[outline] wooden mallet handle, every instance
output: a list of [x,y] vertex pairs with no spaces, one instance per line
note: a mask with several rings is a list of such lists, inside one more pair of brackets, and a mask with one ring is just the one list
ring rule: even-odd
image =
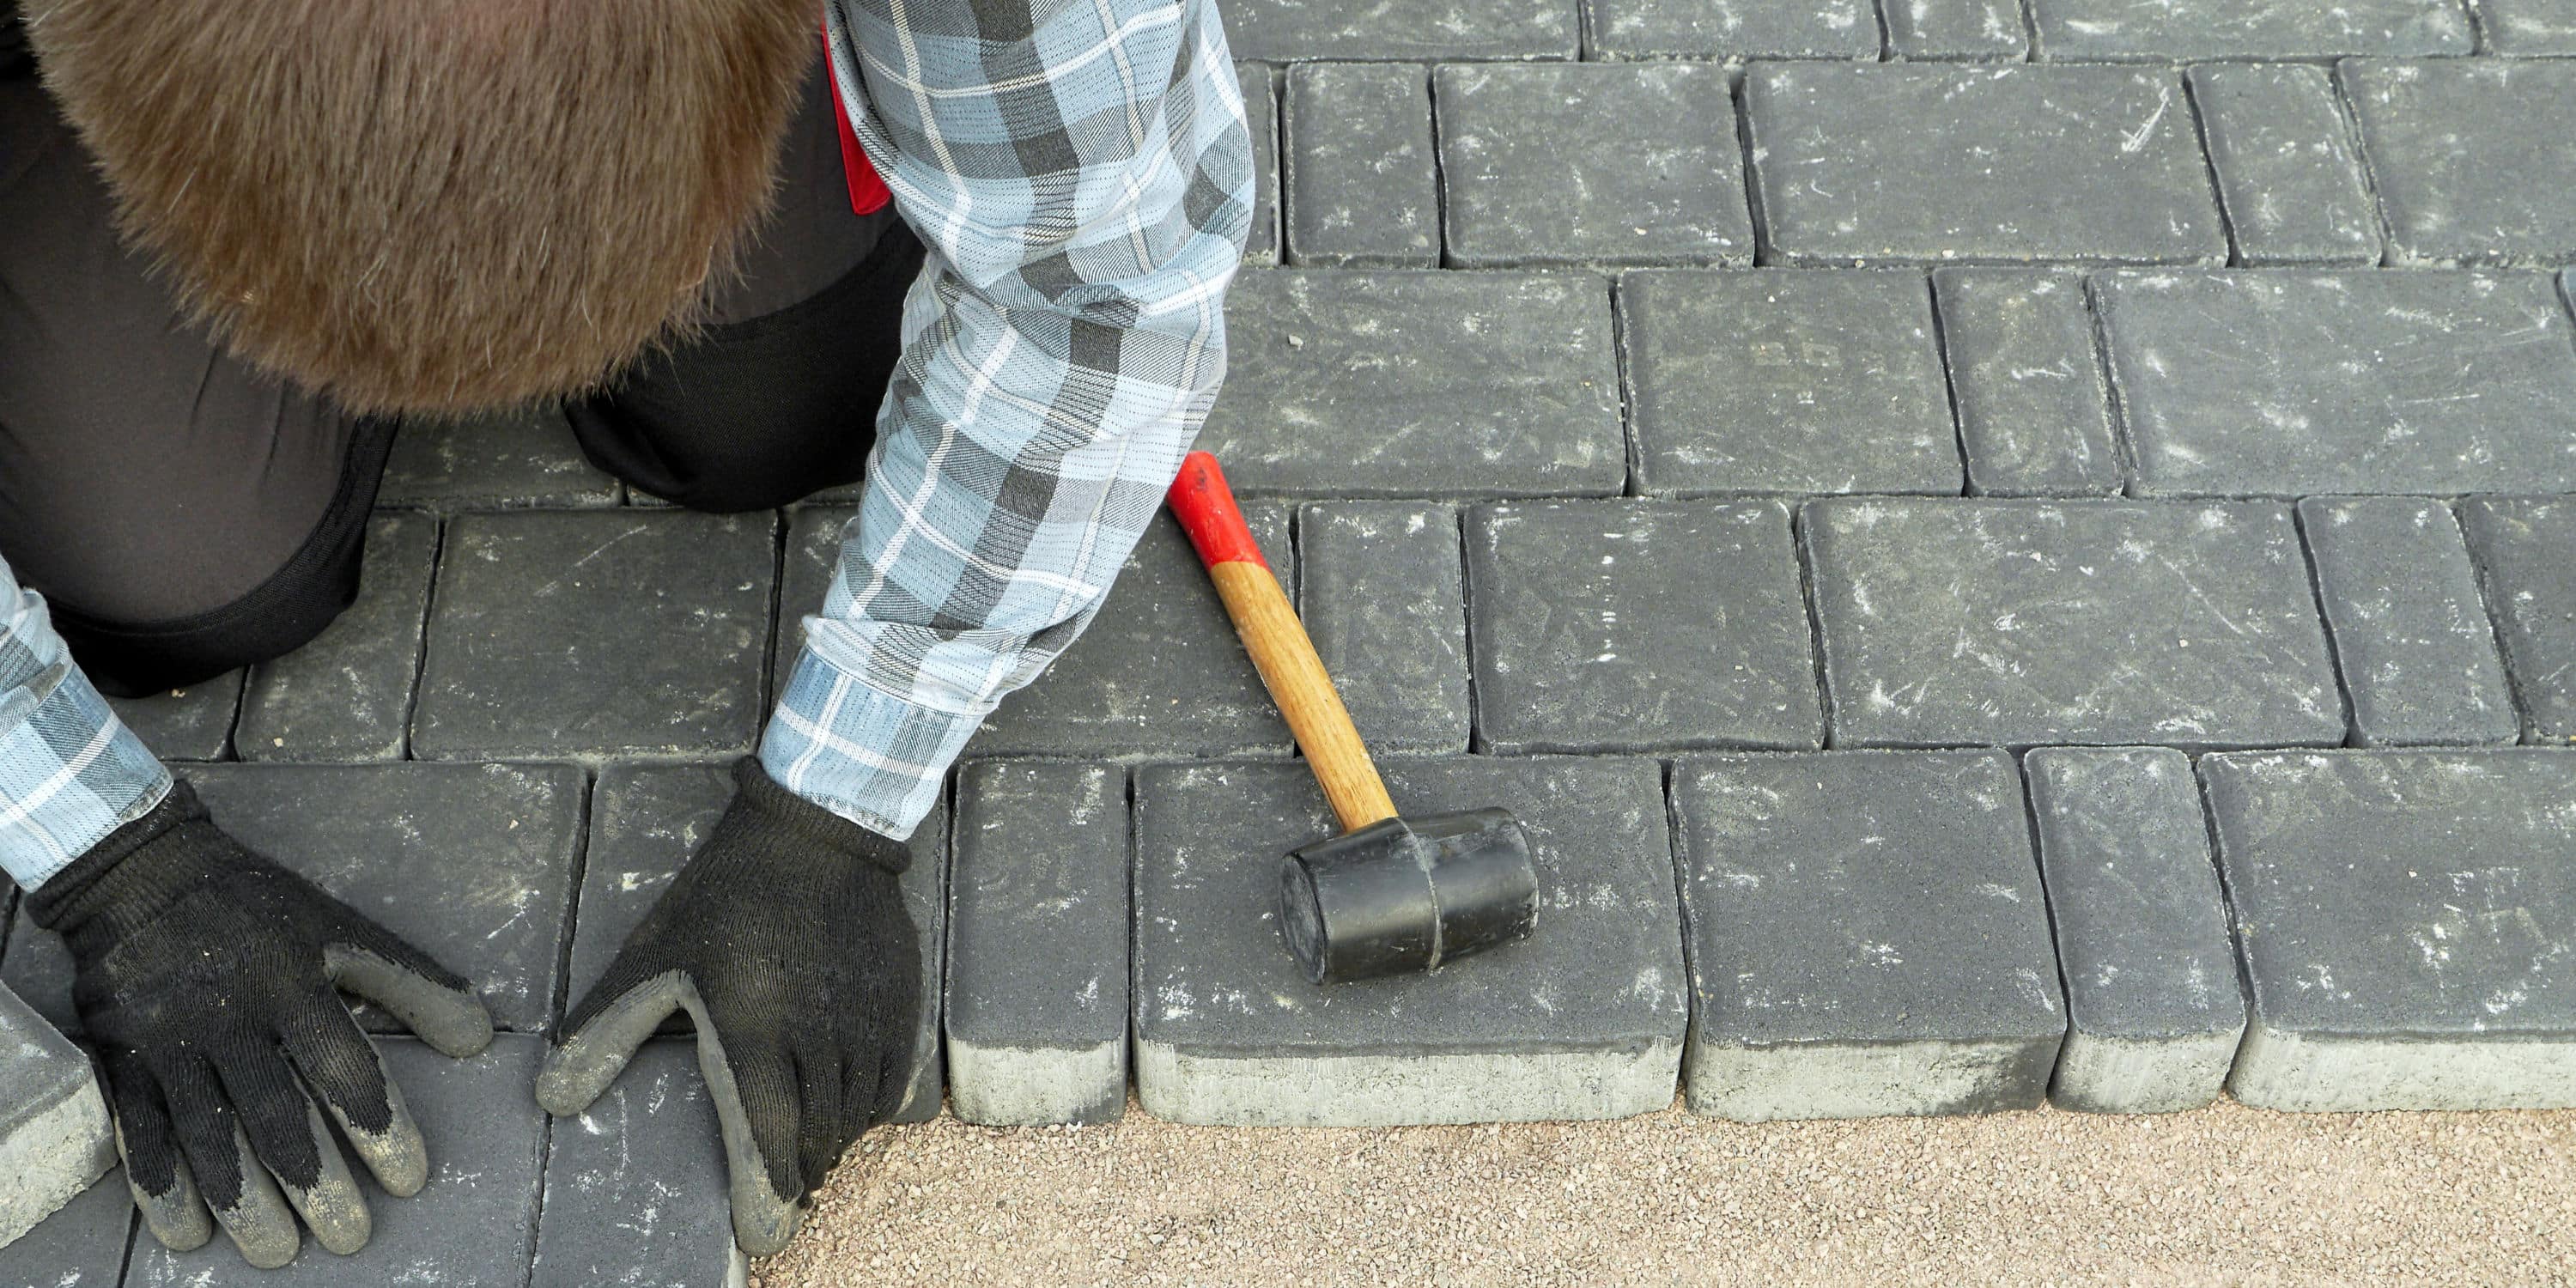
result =
[[1206,567],[1236,629],[1345,831],[1352,831],[1396,816],[1396,811],[1364,745],[1298,617],[1257,546],[1213,455],[1201,451],[1188,454],[1169,493],[1169,503]]

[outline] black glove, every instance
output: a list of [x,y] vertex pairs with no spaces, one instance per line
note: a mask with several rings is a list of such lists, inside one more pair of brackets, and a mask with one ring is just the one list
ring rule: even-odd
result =
[[900,1106],[907,1088],[921,989],[918,943],[896,881],[910,860],[905,846],[789,793],[748,757],[735,766],[736,794],[704,843],[626,942],[600,981],[571,1013],[536,1082],[538,1102],[555,1115],[578,1114],[608,1087],[638,1047],[673,1010],[686,1009],[696,1025],[699,1064],[715,1105],[727,1157],[735,1240],[750,1255],[774,1255],[796,1231],[806,1201],[853,1139]]
[[462,1058],[489,1045],[492,1021],[465,981],[307,881],[242,846],[217,827],[183,781],[150,813],[118,829],[28,896],[32,918],[65,936],[76,966],[74,999],[106,1081],[130,1188],[154,1236],[174,1250],[192,1250],[212,1237],[208,1208],[252,1265],[270,1269],[294,1258],[299,1241],[292,1204],[327,1250],[354,1253],[370,1236],[370,1214],[314,1103],[327,1107],[385,1190],[399,1196],[417,1192],[429,1167],[419,1128],[334,986],[382,1004],[441,1052]]

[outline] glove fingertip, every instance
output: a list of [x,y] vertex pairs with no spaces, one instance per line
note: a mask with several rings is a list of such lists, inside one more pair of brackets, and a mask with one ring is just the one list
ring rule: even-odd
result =
[[805,1212],[802,1203],[779,1198],[764,1179],[755,1178],[754,1184],[747,1186],[738,1182],[733,1186],[731,1220],[736,1243],[746,1255],[756,1257],[773,1256],[785,1250],[800,1227]]
[[540,1107],[555,1117],[571,1117],[586,1111],[612,1082],[622,1062],[601,1062],[580,1037],[552,1048],[543,1060],[535,1082],[535,1097]]

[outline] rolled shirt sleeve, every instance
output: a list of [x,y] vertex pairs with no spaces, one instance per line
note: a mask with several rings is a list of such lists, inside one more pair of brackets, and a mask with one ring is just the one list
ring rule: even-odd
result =
[[70,658],[41,597],[21,587],[4,562],[0,564],[0,865],[23,889],[37,887],[116,828],[150,811],[171,788],[170,774],[114,712]]

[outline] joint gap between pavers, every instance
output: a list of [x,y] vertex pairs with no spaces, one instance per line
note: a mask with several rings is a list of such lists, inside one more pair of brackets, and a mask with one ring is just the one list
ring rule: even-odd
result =
[[2379,267],[2398,267],[2398,242],[2381,193],[2377,169],[2371,150],[2366,145],[2367,137],[2360,124],[2358,109],[2346,71],[2348,59],[2335,59],[2327,67],[2331,99],[2347,140],[2353,151],[2382,251]]
[[1731,108],[1734,114],[1734,123],[1752,243],[1752,265],[1769,267],[1779,262],[1773,249],[1764,206],[1759,172],[1755,160],[1756,142],[1752,115],[1748,100],[1748,67],[1740,64],[1728,68],[1726,74]]
[[1837,726],[1834,697],[1828,678],[1822,615],[1819,606],[1814,552],[1811,547],[1808,513],[1812,503],[1801,503],[1790,506],[1792,544],[1799,570],[1802,609],[1806,614],[1811,655],[1812,679],[1820,716],[1819,750],[1828,750],[1837,748]]
[[2563,306],[2572,318],[2576,318],[2576,267],[2559,272],[2556,276],[2557,292]]
[[[757,692],[764,697],[782,692],[784,677],[777,673],[780,644],[786,627],[784,594],[789,565],[789,542],[792,524],[786,509],[771,510],[772,534],[772,575],[768,593],[767,630],[763,639],[760,657],[760,687]],[[762,717],[755,725],[753,744],[755,755],[766,726],[767,715],[765,705]],[[838,567],[837,550],[834,560],[835,573],[826,578],[826,594]]]
[[1624,476],[1621,495],[1627,497],[1642,496],[1642,443],[1634,412],[1636,402],[1632,388],[1634,377],[1628,346],[1626,273],[1611,279],[1611,348],[1614,364],[1614,391],[1617,399],[1622,437]]
[[2461,534],[2472,568],[2480,603],[2504,678],[2509,701],[2513,704],[2517,727],[2517,742],[2526,745],[2536,744],[2539,725],[2532,700],[2524,688],[2514,654],[2503,627],[2502,590],[2495,584],[2488,561],[2482,557],[2479,543],[2468,539],[2453,503],[2446,503]]
[[[2215,871],[2229,943],[2230,953],[2246,1015],[2245,1037],[2250,1037],[2257,1019],[2255,990],[2240,929],[2240,915],[2223,848],[2216,812],[2209,797],[2209,777],[2201,765],[2205,754],[2191,754],[2196,800],[2204,830],[2207,856]],[[2221,1087],[2232,1086],[2238,1062],[2250,1043],[2240,1037],[2239,1046]]]
[[2114,461],[2121,475],[2120,495],[2132,499],[2144,499],[2139,490],[2141,483],[2138,457],[2125,400],[2112,358],[2112,339],[2099,285],[2100,270],[2084,273],[2080,284],[2090,326],[2094,365],[2102,388],[2108,422],[2111,431]]
[[2290,516],[2302,550],[2312,602],[2325,640],[2331,668],[2335,678],[2345,726],[2345,747],[2362,746],[2357,707],[2334,623],[2326,608],[2322,566],[2309,532],[2307,521],[2297,504],[2290,506]]
[[2227,201],[2225,187],[2219,175],[2214,146],[2211,142],[2211,115],[2199,102],[2191,67],[2180,68],[2179,78],[2187,111],[2192,115],[2195,142],[2203,162],[2203,173],[2228,246],[2228,268],[2248,267],[2244,244],[2237,217]]
[[1469,516],[1467,508],[1462,506],[1453,511],[1453,530],[1458,549],[1462,608],[1464,616],[1462,639],[1464,643],[1468,701],[1468,728],[1467,755],[1490,754],[1490,744],[1485,735],[1482,712],[1483,698],[1477,663],[1481,647],[1478,639],[1476,603],[1479,592],[1479,580],[1474,573],[1474,563],[1468,541]]
[[1437,90],[1436,64],[1425,62],[1420,65],[1429,115],[1430,145],[1430,162],[1434,181],[1433,236],[1435,241],[1433,263],[1436,269],[1450,266],[1447,236],[1449,189],[1442,157],[1442,121]]
[[581,913],[581,894],[587,874],[588,844],[591,835],[594,807],[600,776],[596,769],[585,767],[583,788],[577,803],[573,852],[563,916],[563,928],[557,953],[545,1032],[552,1037],[569,1011],[570,966]]
[[449,523],[447,517],[433,513],[429,517],[433,527],[431,557],[427,590],[423,597],[420,621],[419,647],[415,651],[410,690],[401,718],[399,762],[414,762],[414,727],[427,670],[427,664],[439,602],[438,590],[443,578],[439,576],[448,553]]
[[2472,55],[2495,56],[2494,39],[2483,0],[2456,0],[2463,11],[2472,33]]
[[1871,6],[1871,14],[1878,27],[1879,44],[1876,62],[1889,63],[1895,61],[1892,25],[1887,17],[1885,6],[1888,0],[1874,0]]
[[1964,419],[1960,409],[1958,389],[1940,293],[1931,273],[1927,271],[1923,274],[1925,291],[1929,306],[1933,341],[1942,372],[1946,407],[1953,433],[1953,443],[1957,456],[1960,481],[1959,496],[1978,495],[1969,465],[1970,450],[1964,436]]
[[2066,1044],[2073,1034],[2072,990],[2067,977],[2053,892],[2047,878],[2048,870],[2041,851],[2042,842],[2037,813],[2036,795],[2027,763],[2029,753],[2033,748],[2011,754],[2011,758],[2022,789],[2028,853],[2042,896],[2042,911],[2048,927],[2048,938],[2057,981],[2064,1029],[2060,1037],[2058,1055],[2053,1061],[2044,1095],[2054,1095]]
[[[1675,914],[1679,925],[1683,963],[1679,985],[1684,992],[1685,1008],[1683,1039],[1686,1071],[1688,1050],[1696,1041],[1699,1029],[1700,1003],[1696,986],[1698,978],[1692,931],[1692,906],[1689,875],[1691,864],[1687,833],[1677,798],[1678,761],[1671,758],[1659,759],[1659,781],[1663,799],[1671,873],[1676,895]],[[1676,1080],[1675,1095],[1677,1101],[1685,1095],[1686,1072]]]

